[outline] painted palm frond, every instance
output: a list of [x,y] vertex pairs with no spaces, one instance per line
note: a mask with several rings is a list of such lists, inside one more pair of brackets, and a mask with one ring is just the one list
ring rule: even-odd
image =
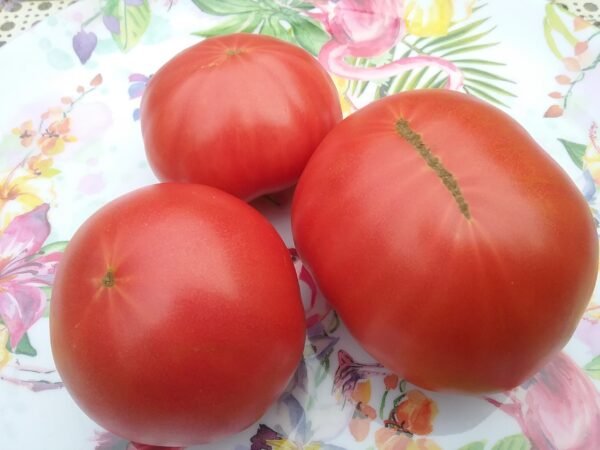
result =
[[[495,27],[489,24],[489,18],[479,18],[484,4],[475,9],[473,15],[469,21],[452,25],[446,35],[440,37],[424,38],[417,38],[413,36],[405,36],[395,50],[394,59],[420,55],[433,56],[445,59],[455,64],[464,73],[464,91],[498,105],[507,106],[506,100],[515,96],[510,89],[514,81],[497,74],[496,70],[505,65],[501,62],[495,61],[478,56],[479,52],[495,46],[499,43],[491,40],[491,33]],[[440,88],[446,84],[447,78],[442,72],[432,67],[425,67],[420,69],[410,70],[387,80],[376,89],[376,98],[408,90],[428,88]]]

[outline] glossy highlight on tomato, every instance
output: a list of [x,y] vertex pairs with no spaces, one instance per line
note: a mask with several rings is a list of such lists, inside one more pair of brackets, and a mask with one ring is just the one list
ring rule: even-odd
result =
[[297,180],[308,160],[322,139],[342,117],[338,95],[332,80],[315,58],[303,49],[283,41],[267,36],[239,33],[207,39],[183,51],[168,62],[151,78],[142,100],[141,111],[142,130],[146,151],[151,167],[160,180],[199,183],[217,187],[247,200],[292,186]]
[[239,431],[256,421],[281,394],[300,361],[304,347],[305,321],[296,274],[287,248],[271,224],[256,211],[239,199],[211,187],[168,183],[143,188],[116,199],[91,216],[74,235],[60,263],[53,288],[50,324],[52,350],[58,370],[69,392],[84,412],[106,429],[124,438],[146,444],[166,446],[184,446],[208,442]]
[[373,103],[340,123],[325,139],[312,158],[298,183],[292,210],[293,235],[299,254],[312,271],[319,285],[355,337],[381,363],[416,384],[429,389],[474,392],[498,391],[513,388],[540,369],[571,337],[594,288],[598,267],[598,243],[595,226],[586,202],[570,179],[518,123],[500,110],[467,95],[441,90],[424,90],[399,94]]

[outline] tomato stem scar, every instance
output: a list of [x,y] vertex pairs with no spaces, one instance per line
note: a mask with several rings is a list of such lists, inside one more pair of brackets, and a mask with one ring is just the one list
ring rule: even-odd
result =
[[430,168],[434,171],[452,195],[458,206],[460,211],[466,219],[470,219],[471,217],[469,206],[463,195],[456,179],[444,166],[438,157],[436,157],[423,141],[420,135],[412,129],[406,119],[401,118],[396,121],[396,131],[402,137],[414,148],[425,161]]
[[243,52],[243,50],[241,49],[235,48],[231,48],[226,50],[226,55],[231,56],[237,55]]
[[102,285],[105,287],[109,288],[114,286],[115,282],[115,278],[114,273],[113,271],[109,269],[106,273],[102,280]]

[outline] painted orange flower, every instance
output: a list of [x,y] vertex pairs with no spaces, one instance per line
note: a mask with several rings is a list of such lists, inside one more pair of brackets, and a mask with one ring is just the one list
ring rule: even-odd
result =
[[375,432],[375,441],[377,450],[442,450],[440,446],[433,441],[427,438],[421,438],[413,440],[410,436],[404,433],[396,431],[390,428],[381,428]]
[[399,382],[399,378],[398,375],[394,374],[390,374],[386,376],[385,376],[384,380],[385,388],[388,390],[392,390],[397,388]]
[[14,128],[12,131],[13,134],[19,136],[21,143],[21,145],[25,147],[29,147],[32,143],[35,136],[36,136],[36,132],[33,128],[33,124],[31,120],[29,120],[22,123],[19,128]]
[[352,435],[357,442],[360,442],[366,439],[369,433],[371,422],[378,416],[374,408],[366,403],[361,402],[356,407],[352,418],[349,424],[349,429]]
[[406,391],[406,397],[395,407],[390,416],[390,419],[385,422],[387,426],[412,434],[423,435],[431,433],[433,429],[432,423],[438,412],[438,408],[434,401],[424,395],[421,391],[415,390]]
[[356,405],[355,410],[349,424],[349,431],[357,442],[364,441],[368,436],[371,422],[378,416],[374,408],[368,404],[371,397],[371,383],[369,379],[365,379],[358,382],[352,391],[351,398]]
[[76,138],[68,134],[70,131],[70,118],[67,117],[53,122],[48,127],[41,135],[37,142],[40,148],[45,155],[56,155],[64,150],[65,143],[70,142],[75,142]]

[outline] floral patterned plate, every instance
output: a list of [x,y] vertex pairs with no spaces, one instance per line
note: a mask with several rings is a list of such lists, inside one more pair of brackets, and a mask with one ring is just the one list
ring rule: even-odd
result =
[[[463,83],[461,89],[500,107],[519,120],[577,183],[597,220],[600,177],[600,141],[597,136],[597,122],[600,118],[600,29],[556,3],[464,0],[179,0],[81,0],[0,49],[0,400],[0,448],[8,450],[90,450],[143,449],[148,447],[126,442],[98,427],[79,410],[64,389],[52,360],[48,335],[48,310],[54,271],[67,242],[79,225],[97,208],[121,194],[156,181],[145,160],[139,125],[139,99],[151,74],[177,52],[209,36],[241,31],[268,34],[293,42],[314,54],[334,77],[346,115],[380,97],[411,89],[444,87],[448,76]],[[285,393],[254,426],[224,441],[198,448],[225,450],[342,450],[486,450],[600,450],[600,305],[595,294],[571,342],[548,366],[521,386],[509,392],[490,396],[472,397],[425,392],[374,362],[350,337],[334,311],[327,306],[312,277],[295,255],[289,230],[289,192],[252,203],[274,223],[291,249],[303,293],[308,326],[304,360]],[[591,21],[598,20],[598,2],[561,1]]]

